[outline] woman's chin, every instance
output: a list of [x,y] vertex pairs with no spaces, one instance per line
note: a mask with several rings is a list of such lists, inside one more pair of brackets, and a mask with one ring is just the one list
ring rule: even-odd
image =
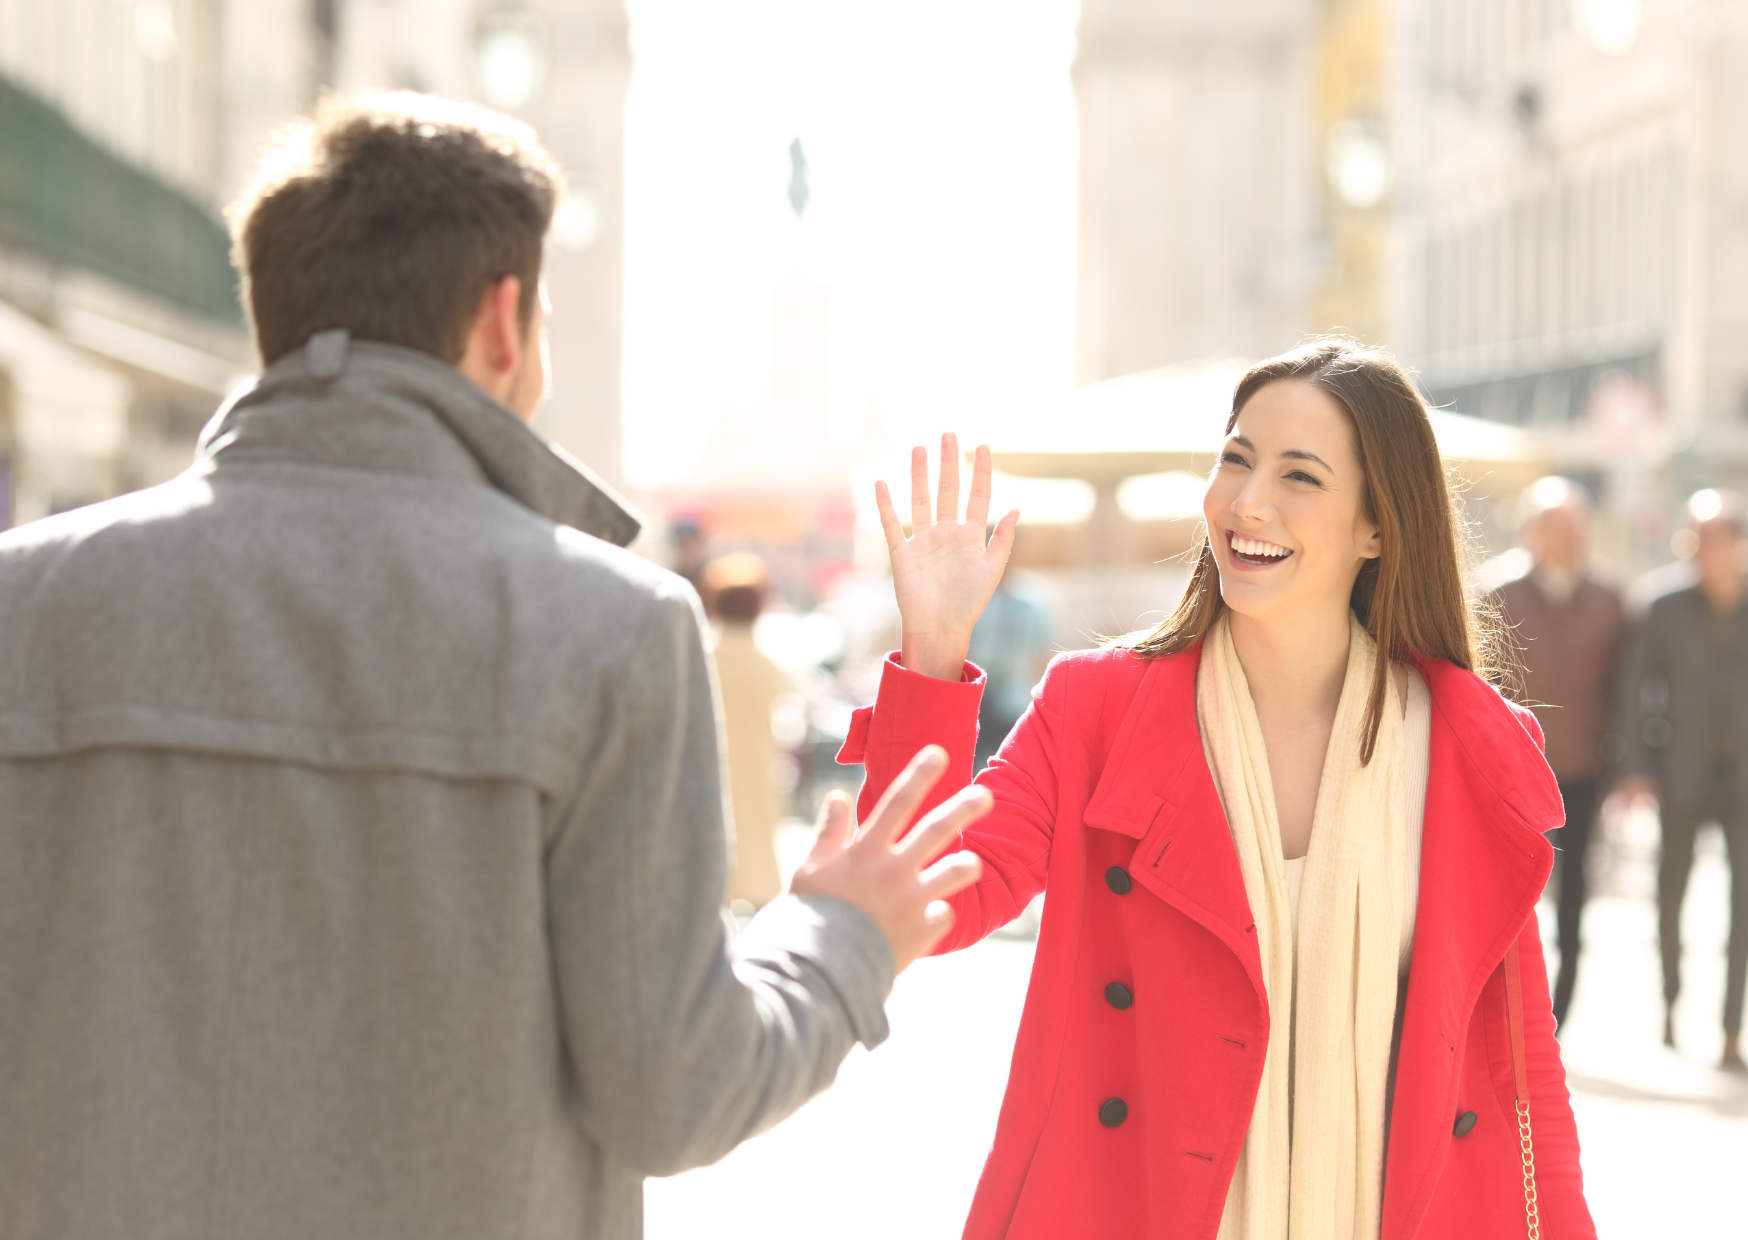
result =
[[1226,607],[1237,617],[1260,623],[1275,623],[1291,617],[1298,609],[1290,592],[1279,588],[1270,582],[1255,580],[1242,573],[1221,576],[1221,595]]

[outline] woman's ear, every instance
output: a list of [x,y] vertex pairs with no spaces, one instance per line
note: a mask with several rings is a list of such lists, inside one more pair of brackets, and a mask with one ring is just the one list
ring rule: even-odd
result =
[[1368,521],[1363,521],[1360,530],[1362,537],[1359,549],[1359,555],[1364,559],[1375,559],[1380,557],[1382,552],[1381,535],[1378,526]]

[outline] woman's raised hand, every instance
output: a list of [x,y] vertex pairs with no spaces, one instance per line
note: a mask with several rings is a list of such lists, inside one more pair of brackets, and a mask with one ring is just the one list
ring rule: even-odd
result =
[[991,460],[988,446],[977,447],[964,521],[959,520],[959,451],[956,436],[948,432],[942,438],[937,504],[931,512],[926,448],[913,448],[911,463],[911,536],[906,538],[886,483],[876,482],[876,500],[890,555],[902,626],[902,656],[906,668],[941,679],[960,680],[972,630],[998,584],[1012,548],[1019,511],[1006,513],[985,542],[991,487]]

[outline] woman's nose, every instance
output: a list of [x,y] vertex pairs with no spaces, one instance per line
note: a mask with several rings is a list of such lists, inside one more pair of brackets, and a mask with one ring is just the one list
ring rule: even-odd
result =
[[1270,509],[1264,481],[1253,474],[1233,499],[1230,507],[1235,515],[1249,519],[1265,519]]

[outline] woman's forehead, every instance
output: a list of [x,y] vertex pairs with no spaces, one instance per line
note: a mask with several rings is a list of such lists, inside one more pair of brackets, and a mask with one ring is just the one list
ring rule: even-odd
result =
[[1332,396],[1311,385],[1290,381],[1275,381],[1256,392],[1238,413],[1229,437],[1264,455],[1292,457],[1314,456],[1333,468],[1356,465],[1358,457],[1355,432],[1346,410]]

